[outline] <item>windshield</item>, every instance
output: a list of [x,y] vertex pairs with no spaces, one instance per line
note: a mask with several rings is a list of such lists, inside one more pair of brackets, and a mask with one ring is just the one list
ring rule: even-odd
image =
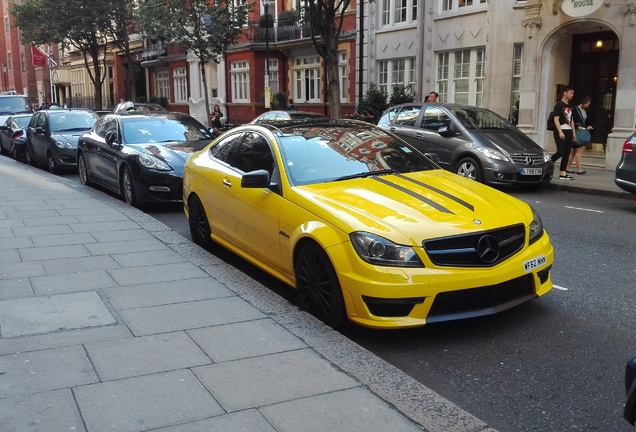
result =
[[450,107],[450,110],[465,128],[471,130],[511,130],[513,129],[510,123],[490,110],[476,107]]
[[57,132],[65,132],[86,131],[90,130],[98,117],[97,115],[91,112],[77,110],[79,111],[50,111],[49,116],[49,122],[50,132],[54,133]]
[[30,122],[31,116],[21,116],[17,117],[13,117],[13,120],[16,125],[20,128],[26,128]]
[[341,180],[347,178],[364,177],[370,175],[381,175],[393,173],[404,173],[435,169],[439,168],[435,164],[404,141],[372,126],[353,123],[349,125],[342,123],[336,126],[328,126],[324,124],[308,127],[292,127],[280,129],[285,135],[279,138],[283,162],[286,168],[290,182],[294,185],[302,185]]
[[128,144],[157,143],[163,142],[186,141],[197,141],[212,138],[204,126],[192,118],[178,116],[170,117],[143,117],[131,117],[123,118],[123,132],[124,142]]
[[27,101],[26,98],[20,96],[12,97],[8,97],[4,96],[0,98],[0,114],[7,114],[33,112]]

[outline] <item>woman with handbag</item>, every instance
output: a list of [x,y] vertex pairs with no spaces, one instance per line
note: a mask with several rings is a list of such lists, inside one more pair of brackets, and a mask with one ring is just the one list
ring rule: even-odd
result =
[[585,96],[580,103],[573,111],[573,119],[575,126],[575,137],[573,145],[566,169],[567,173],[576,173],[570,169],[574,161],[576,163],[577,169],[576,174],[584,174],[587,172],[582,169],[582,155],[587,145],[591,143],[591,129],[592,129],[590,116],[588,115],[587,110],[590,107],[592,100],[590,96]]

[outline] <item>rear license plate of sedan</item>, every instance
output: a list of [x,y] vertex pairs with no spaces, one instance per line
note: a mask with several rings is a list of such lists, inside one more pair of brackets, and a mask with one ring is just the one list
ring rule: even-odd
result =
[[525,273],[529,272],[546,264],[547,260],[545,255],[541,255],[539,256],[524,262],[523,264]]
[[521,168],[520,170],[520,174],[523,175],[542,175],[542,168]]

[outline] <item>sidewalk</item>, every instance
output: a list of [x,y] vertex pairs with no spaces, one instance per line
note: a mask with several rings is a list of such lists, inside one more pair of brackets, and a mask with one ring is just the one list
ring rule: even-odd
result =
[[575,178],[572,180],[558,180],[558,170],[555,171],[555,177],[546,187],[547,189],[589,194],[636,200],[636,195],[630,193],[622,190],[614,182],[614,178],[615,172],[606,170],[586,168],[586,173],[581,175],[575,174],[568,174]]
[[331,329],[151,217],[106,194],[0,156],[0,423],[2,432],[60,431],[115,432],[158,430],[176,432],[216,431],[281,432],[366,431],[493,432],[486,424]]

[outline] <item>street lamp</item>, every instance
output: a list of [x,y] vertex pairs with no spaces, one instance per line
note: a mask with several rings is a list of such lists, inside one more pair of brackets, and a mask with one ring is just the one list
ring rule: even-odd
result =
[[264,8],[265,18],[265,30],[266,34],[265,43],[265,61],[266,65],[265,69],[266,71],[265,75],[264,90],[265,96],[264,100],[266,109],[270,109],[270,90],[269,83],[270,85],[269,56],[269,7],[273,0],[262,0]]

